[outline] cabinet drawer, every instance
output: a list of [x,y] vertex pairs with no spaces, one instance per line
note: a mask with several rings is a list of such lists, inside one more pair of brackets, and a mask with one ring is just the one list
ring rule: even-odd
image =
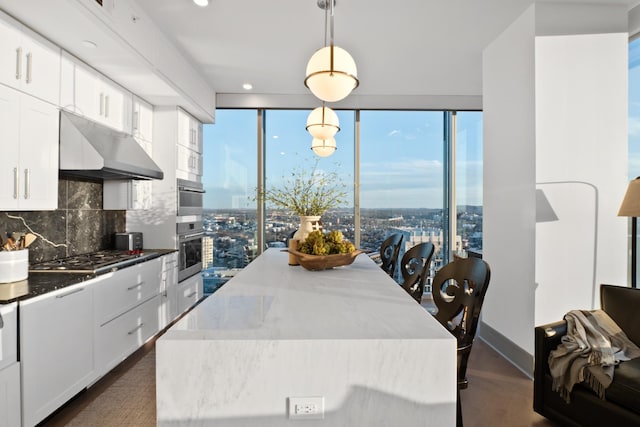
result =
[[161,279],[161,266],[160,259],[156,258],[115,272],[97,287],[95,293],[95,312],[97,325],[101,326],[144,301],[160,293]]
[[203,290],[203,280],[201,274],[197,274],[183,281],[178,284],[178,297],[177,295],[178,303],[178,314],[182,313],[191,307],[201,298]]
[[159,330],[159,323],[158,310],[161,296],[156,296],[109,322],[97,328],[95,338],[95,366],[99,375],[106,373],[141,346]]

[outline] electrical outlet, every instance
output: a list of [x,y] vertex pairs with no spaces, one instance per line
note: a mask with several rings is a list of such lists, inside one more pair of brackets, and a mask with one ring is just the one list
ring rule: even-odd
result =
[[288,413],[289,419],[324,419],[324,397],[288,397]]

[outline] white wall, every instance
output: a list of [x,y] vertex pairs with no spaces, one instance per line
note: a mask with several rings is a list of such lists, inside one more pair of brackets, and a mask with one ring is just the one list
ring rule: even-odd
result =
[[522,348],[528,348],[533,335],[532,325],[534,316],[535,201],[534,44],[534,9],[529,9],[486,49],[483,56],[483,171],[483,258],[491,265],[492,275],[483,307],[483,321]]
[[[626,220],[615,215],[626,189],[627,145],[627,57],[626,10],[621,6],[557,5],[544,3],[532,6],[485,50],[483,58],[484,141],[484,257],[492,268],[492,277],[483,311],[483,322],[514,345],[515,351],[533,355],[533,330],[536,325],[561,318],[568,309],[598,307],[595,288],[602,282],[626,284]],[[542,189],[558,217],[558,221],[536,223],[536,188]],[[520,366],[527,373],[532,366]],[[514,349],[498,349],[507,354]]]

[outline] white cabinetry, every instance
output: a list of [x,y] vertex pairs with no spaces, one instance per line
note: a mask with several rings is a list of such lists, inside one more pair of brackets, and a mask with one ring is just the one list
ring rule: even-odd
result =
[[17,302],[12,304],[0,305],[0,316],[2,317],[4,325],[0,330],[0,427],[12,427],[21,425],[20,400],[20,365],[17,361]]
[[20,402],[20,364],[16,362],[4,369],[0,370],[0,427],[15,427],[21,425]]
[[178,109],[177,114],[178,127],[177,144],[176,148],[177,152],[177,178],[200,182],[202,173],[202,124],[197,120],[182,110]]
[[60,49],[48,41],[6,15],[0,12],[0,60],[0,83],[4,84],[56,105],[59,105],[60,73]]
[[3,160],[3,166],[0,173],[0,210],[52,210],[57,208],[58,172],[58,156],[59,112],[55,106],[5,86],[0,86],[0,156]]
[[160,329],[164,328],[178,316],[178,252],[173,252],[162,257],[162,289],[160,305]]
[[178,315],[180,315],[200,300],[203,295],[203,280],[202,275],[199,273],[184,280],[178,284],[177,295],[178,305]]
[[127,91],[93,69],[67,53],[62,52],[60,105],[65,109],[120,131],[131,133],[132,109],[132,94]]
[[20,302],[20,350],[22,377],[22,392],[23,426],[34,426],[84,388],[94,376],[93,339],[93,287],[105,277],[101,276],[94,279]]
[[141,99],[134,96],[133,102],[132,133],[136,140],[151,143],[153,140],[153,107]]
[[161,259],[157,258],[106,275],[106,280],[95,287],[95,360],[96,372],[98,376],[105,374],[128,356],[156,333],[160,327],[158,312],[160,301],[161,279]]

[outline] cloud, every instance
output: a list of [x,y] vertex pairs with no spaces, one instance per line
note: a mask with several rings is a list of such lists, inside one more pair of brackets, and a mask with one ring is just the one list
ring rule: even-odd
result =
[[402,133],[398,130],[395,129],[391,131],[386,135],[389,136],[390,136],[390,137],[400,133]]

